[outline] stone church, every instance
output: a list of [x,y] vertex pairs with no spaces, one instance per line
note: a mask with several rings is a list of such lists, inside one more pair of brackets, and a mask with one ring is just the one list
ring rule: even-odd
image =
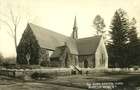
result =
[[[76,17],[75,17],[73,29],[71,36],[69,37],[58,33],[41,27],[37,25],[35,25],[31,23],[28,24],[23,34],[20,42],[17,51],[20,51],[20,53],[17,53],[17,60],[19,56],[21,58],[23,58],[19,60],[22,60],[31,61],[29,60],[37,55],[32,54],[35,52],[39,53],[39,64],[44,61],[45,62],[47,62],[49,67],[59,67],[68,68],[72,66],[77,66],[83,68],[96,68],[98,69],[103,68],[108,68],[108,56],[106,48],[102,36],[95,36],[83,38],[78,38],[78,29],[76,21]],[[28,47],[29,49],[31,45],[27,45],[32,42],[34,42],[36,43],[32,45],[40,46],[38,48],[38,50],[28,50]],[[34,38],[31,40],[25,35],[29,35],[28,34]],[[26,52],[21,48],[25,47],[27,48]],[[26,41],[26,45],[25,43]],[[32,60],[34,60],[33,58]],[[28,64],[30,64],[29,62]]]

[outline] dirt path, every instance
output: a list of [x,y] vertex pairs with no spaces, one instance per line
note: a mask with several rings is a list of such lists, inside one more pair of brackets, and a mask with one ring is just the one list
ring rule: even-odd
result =
[[[133,75],[127,74],[129,75],[87,75],[89,76],[85,75],[80,75],[68,76],[64,76],[58,77],[54,79],[39,80],[27,81],[25,82],[21,80],[17,80],[3,76],[0,76],[0,90],[87,90],[88,88],[87,83],[98,82],[102,82],[107,81],[105,82],[109,83],[115,80],[123,80],[127,82],[130,82],[130,85],[129,86],[133,87],[129,89],[128,88],[125,90],[136,90],[133,88],[137,85],[140,86],[140,75],[136,74],[137,75]],[[124,89],[120,89],[118,90],[123,90]],[[103,89],[99,89],[97,90],[101,90]],[[125,87],[127,87],[126,85]],[[95,88],[94,90],[96,90]],[[115,89],[117,90],[119,89]]]
[[30,83],[32,82],[27,82],[25,83],[17,83],[9,85],[0,85],[0,90],[86,90],[88,89],[83,89],[79,88],[71,87],[64,86],[51,84],[37,83],[32,83],[34,82]]

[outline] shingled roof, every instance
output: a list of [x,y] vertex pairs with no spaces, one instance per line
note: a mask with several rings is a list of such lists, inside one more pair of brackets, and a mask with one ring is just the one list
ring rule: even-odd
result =
[[79,54],[80,55],[84,55],[95,54],[97,48],[101,39],[101,36],[95,36],[86,38],[78,39],[77,42],[77,46]]
[[29,23],[28,26],[33,32],[36,38],[37,39],[40,46],[40,47],[52,50],[56,50],[56,48],[60,47],[65,45],[66,42],[68,48],[69,48],[71,54],[82,55],[86,55],[93,54],[95,53],[101,38],[101,36],[95,36],[86,38],[78,39],[76,40],[70,37],[63,35],[47,29],[41,27],[37,25],[35,25],[31,23]]
[[40,47],[45,48],[52,50],[55,50],[56,47],[64,46],[66,42],[67,44],[67,45],[69,48],[71,53],[74,54],[78,54],[78,52],[76,44],[75,45],[76,41],[75,40],[71,38],[66,36],[52,31],[41,27],[33,24],[31,23],[28,24],[28,25],[31,29],[36,37],[36,39],[37,39],[40,46]]

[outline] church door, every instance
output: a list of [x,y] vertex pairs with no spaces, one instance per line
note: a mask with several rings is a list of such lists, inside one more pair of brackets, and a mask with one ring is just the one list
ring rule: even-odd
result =
[[86,60],[84,60],[84,68],[88,68],[88,61]]

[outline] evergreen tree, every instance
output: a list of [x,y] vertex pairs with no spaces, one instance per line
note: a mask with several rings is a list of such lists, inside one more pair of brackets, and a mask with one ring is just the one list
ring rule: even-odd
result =
[[139,52],[140,50],[140,44],[139,40],[137,36],[137,29],[135,25],[136,25],[136,20],[137,19],[133,18],[132,19],[130,22],[129,30],[128,35],[129,40],[128,47],[128,65],[131,66],[139,64],[140,61],[139,60],[140,56],[139,58],[140,54]]
[[18,46],[17,51],[17,63],[20,64],[31,64],[31,65],[35,64],[35,65],[39,64],[39,57],[40,57],[39,53],[40,47],[32,31],[31,29],[30,31],[30,26],[27,26],[27,27],[22,36],[22,38]]
[[113,57],[115,58],[113,58],[116,62],[114,63],[118,63],[116,64],[120,66],[118,67],[122,67],[126,66],[127,53],[126,52],[126,46],[128,42],[128,37],[129,23],[127,13],[122,9],[118,9],[115,13],[112,21],[111,26],[110,26],[112,31],[110,31],[112,43],[111,41],[110,45],[112,46],[108,47],[111,49],[111,53],[113,53]]
[[134,44],[134,43],[138,42],[137,32],[135,24],[136,24],[136,19],[134,18],[133,17],[130,23],[130,24],[129,28],[130,26],[128,33],[129,42]]

